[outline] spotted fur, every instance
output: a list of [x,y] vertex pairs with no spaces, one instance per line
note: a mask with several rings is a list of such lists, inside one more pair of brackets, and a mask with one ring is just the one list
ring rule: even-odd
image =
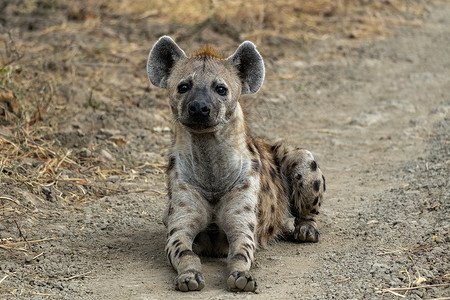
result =
[[[255,93],[261,87],[264,77],[264,66],[261,56],[251,42],[242,43],[233,55],[226,59],[210,47],[205,47],[188,57],[170,37],[162,37],[154,46],[150,52],[147,69],[152,83],[168,90],[174,125],[174,144],[167,168],[169,203],[162,219],[168,230],[166,249],[167,259],[178,273],[174,283],[177,289],[184,291],[200,290],[205,286],[199,255],[204,255],[228,258],[228,273],[227,286],[232,291],[256,291],[257,283],[250,271],[256,249],[265,247],[269,241],[282,234],[296,241],[318,242],[319,238],[316,221],[326,188],[325,179],[311,152],[282,143],[271,143],[263,139],[252,137],[248,131],[239,95]],[[288,229],[286,220],[291,217],[295,218],[293,231]]]

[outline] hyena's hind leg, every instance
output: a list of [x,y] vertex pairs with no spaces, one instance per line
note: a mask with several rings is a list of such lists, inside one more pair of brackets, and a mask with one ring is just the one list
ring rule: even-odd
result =
[[280,165],[281,173],[290,193],[289,198],[290,213],[295,217],[294,227],[294,231],[290,237],[297,241],[318,242],[320,237],[317,227],[316,220],[326,187],[325,184],[325,179],[318,165],[310,151],[293,147],[282,143],[277,143],[272,148],[277,159]]

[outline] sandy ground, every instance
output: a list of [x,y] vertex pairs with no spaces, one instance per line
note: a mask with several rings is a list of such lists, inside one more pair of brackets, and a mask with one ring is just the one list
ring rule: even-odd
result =
[[[226,291],[225,259],[202,258],[206,288],[200,292],[184,294],[173,289],[172,281],[176,274],[168,265],[164,255],[165,229],[160,218],[166,202],[164,168],[171,136],[164,91],[149,86],[144,67],[147,53],[159,33],[165,33],[166,27],[154,27],[147,42],[136,43],[137,28],[129,32],[129,43],[137,46],[124,59],[119,50],[113,60],[97,61],[86,56],[79,60],[76,68],[58,55],[57,48],[73,46],[60,40],[51,44],[54,53],[40,67],[63,78],[57,89],[68,98],[54,138],[63,146],[101,163],[109,162],[131,176],[107,175],[103,183],[112,191],[77,203],[67,203],[56,196],[56,192],[49,188],[45,198],[34,196],[21,187],[4,180],[0,185],[0,196],[16,198],[35,211],[34,218],[20,222],[28,241],[45,239],[32,244],[32,251],[8,251],[0,248],[0,299],[275,299],[389,299],[397,297],[392,292],[404,295],[409,299],[425,299],[450,297],[450,193],[449,185],[450,155],[450,3],[430,4],[420,25],[396,27],[387,37],[362,41],[335,37],[300,48],[287,47],[283,56],[277,56],[282,46],[267,44],[259,46],[265,59],[267,75],[263,88],[258,95],[245,98],[253,133],[273,140],[281,138],[313,151],[327,180],[327,192],[320,216],[319,227],[322,239],[318,244],[296,244],[280,241],[258,252],[253,272],[259,283],[258,293],[233,294]],[[18,225],[4,214],[0,216],[0,237],[4,242],[17,235]],[[238,43],[227,40],[222,50],[231,53]],[[194,41],[180,41],[181,45],[191,51],[198,47]],[[84,84],[73,86],[75,76],[86,77]],[[102,34],[113,36],[117,27],[104,28]],[[92,41],[82,39],[78,43],[93,50]],[[211,44],[221,44],[221,37],[211,34]],[[385,290],[391,288],[417,287],[409,290]],[[86,98],[96,100],[86,108]],[[95,87],[89,84],[89,77],[95,78]],[[67,171],[65,179],[77,176]],[[20,37],[25,40],[30,37],[25,33]],[[109,75],[98,79],[98,73]]]

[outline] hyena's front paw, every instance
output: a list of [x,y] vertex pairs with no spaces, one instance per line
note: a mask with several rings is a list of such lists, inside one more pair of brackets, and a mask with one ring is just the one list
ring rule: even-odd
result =
[[230,291],[235,292],[253,292],[256,290],[257,286],[257,282],[252,276],[249,272],[240,272],[236,271],[231,274],[228,279],[227,282],[228,287]]
[[201,273],[194,270],[188,270],[186,271],[181,273],[175,278],[174,283],[176,287],[176,289],[182,291],[182,292],[195,291],[199,291],[205,287],[205,282],[203,278]]
[[293,236],[295,240],[295,241],[304,242],[318,242],[320,238],[320,235],[317,229],[312,225],[308,223],[304,222],[299,222],[299,223],[295,225]]

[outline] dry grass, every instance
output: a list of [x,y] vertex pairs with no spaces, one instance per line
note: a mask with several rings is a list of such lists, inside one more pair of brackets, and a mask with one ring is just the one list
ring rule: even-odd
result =
[[337,1],[325,0],[308,0],[304,1],[288,0],[275,1],[273,2],[260,0],[246,1],[237,0],[221,1],[207,0],[185,1],[154,1],[139,0],[135,1],[121,1],[111,4],[111,9],[123,11],[129,14],[135,14],[142,18],[152,17],[164,22],[189,25],[201,24],[208,20],[218,24],[231,26],[236,34],[240,34],[240,39],[252,39],[259,43],[269,36],[282,36],[298,41],[308,41],[312,39],[323,39],[329,35],[337,33],[359,38],[385,34],[390,26],[407,21],[407,17],[416,16],[423,14],[423,5],[418,1],[393,0],[385,1],[341,0]]
[[[336,34],[340,34],[353,38],[363,38],[386,34],[392,26],[408,23],[417,23],[416,17],[424,14],[424,1],[418,0],[390,0],[386,1],[350,0],[307,0],[303,1],[289,0],[272,1],[256,0],[245,1],[239,0],[228,0],[224,1],[210,0],[179,1],[171,0],[139,0],[95,1],[89,0],[67,1],[58,1],[46,0],[41,2],[52,8],[64,7],[67,11],[67,16],[73,20],[93,20],[111,15],[128,15],[135,19],[149,19],[163,23],[191,26],[203,24],[214,28],[237,39],[250,39],[260,43],[272,36],[281,36],[295,41],[306,42],[316,39],[323,39]],[[26,0],[21,11],[33,11],[39,9],[36,0]]]

